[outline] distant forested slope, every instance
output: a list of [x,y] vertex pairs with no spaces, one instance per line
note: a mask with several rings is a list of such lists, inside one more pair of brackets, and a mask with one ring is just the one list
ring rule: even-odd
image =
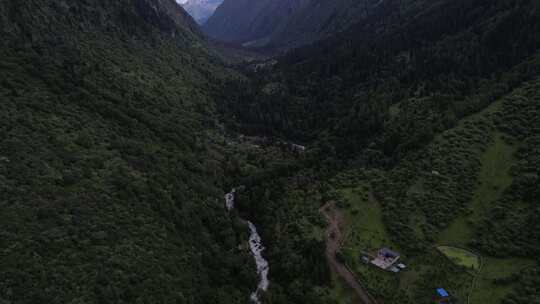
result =
[[223,41],[244,43],[268,38],[280,24],[292,14],[303,6],[306,0],[260,0],[256,1],[236,0],[226,0],[218,7],[216,11],[202,27],[205,33],[211,37]]
[[[536,30],[540,27],[536,1],[477,1],[442,1],[421,5],[406,13],[395,8],[362,21],[343,33],[314,45],[293,50],[279,59],[277,64],[254,75],[259,83],[258,91],[251,91],[256,97],[242,99],[243,103],[230,105],[243,121],[250,123],[252,127],[285,134],[303,140],[313,139],[325,133],[336,142],[338,151],[351,152],[371,142],[374,135],[384,132],[385,136],[374,143],[387,155],[392,155],[431,137],[419,136],[416,131],[438,131],[453,125],[458,118],[481,109],[522,81],[536,76],[537,70],[525,62],[537,53],[540,43]],[[400,117],[399,126],[388,125],[388,116],[393,105],[412,98],[423,100],[421,108]],[[503,78],[504,74],[522,63],[522,69]],[[408,115],[421,115],[412,121]],[[426,129],[424,116],[430,120]]]
[[286,49],[310,43],[330,36],[346,29],[351,25],[387,6],[386,1],[372,0],[262,0],[255,1],[235,0],[225,0],[215,13],[203,26],[203,30],[211,37],[222,41],[246,43],[250,46],[282,49]]

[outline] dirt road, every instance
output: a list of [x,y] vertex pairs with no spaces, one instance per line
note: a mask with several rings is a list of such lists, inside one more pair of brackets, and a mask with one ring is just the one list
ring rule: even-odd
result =
[[376,300],[371,296],[353,273],[343,264],[338,261],[336,257],[336,254],[341,248],[344,237],[343,236],[342,229],[345,222],[342,212],[336,207],[335,202],[331,201],[324,205],[320,210],[327,220],[329,224],[326,231],[326,255],[331,271],[337,274],[346,282],[348,286],[354,290],[362,304],[377,304]]

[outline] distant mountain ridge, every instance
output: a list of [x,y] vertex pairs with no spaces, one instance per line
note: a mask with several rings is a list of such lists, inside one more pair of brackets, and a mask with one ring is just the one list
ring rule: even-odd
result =
[[242,43],[267,38],[290,16],[306,4],[311,0],[261,0],[257,1],[247,0],[225,0],[221,6],[217,8],[215,13],[202,28],[210,37],[229,42],[238,42]]
[[203,31],[212,38],[229,42],[246,43],[253,46],[269,46],[281,48],[289,48],[309,43],[331,35],[342,30],[370,15],[373,9],[386,1],[382,0],[261,0],[257,1],[239,0],[225,0],[203,27]]

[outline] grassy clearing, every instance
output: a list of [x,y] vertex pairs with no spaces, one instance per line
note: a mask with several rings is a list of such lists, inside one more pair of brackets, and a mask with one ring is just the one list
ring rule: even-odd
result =
[[499,199],[503,192],[511,183],[510,169],[514,160],[513,155],[518,147],[508,145],[502,138],[500,133],[496,133],[493,137],[493,142],[484,153],[481,158],[482,168],[478,178],[478,185],[476,189],[470,205],[471,214],[463,215],[458,218],[446,229],[439,235],[439,242],[459,246],[467,246],[468,242],[474,237],[474,223],[482,218],[491,207],[496,200]]
[[390,240],[384,225],[382,209],[379,203],[372,197],[370,188],[366,185],[360,185],[360,187],[343,189],[340,192],[343,196],[345,200],[350,206],[344,210],[346,218],[347,224],[345,228],[345,236],[344,247],[357,253],[370,250],[377,249],[384,246],[389,246]]
[[504,189],[511,185],[512,179],[510,172],[511,166],[515,160],[513,156],[517,149],[517,147],[507,144],[502,138],[501,134],[495,133],[493,142],[481,158],[482,165],[482,169],[479,176],[479,184],[472,201],[472,210],[473,208],[472,218],[475,220],[483,216],[490,208],[493,202],[499,199]]
[[[466,247],[474,236],[474,224],[482,219],[498,199],[502,196],[503,192],[512,182],[510,170],[515,160],[513,156],[517,148],[504,141],[501,133],[494,133],[492,142],[481,157],[482,168],[478,177],[478,184],[469,207],[470,213],[459,217],[446,229],[439,234],[438,242]],[[499,303],[513,288],[512,284],[508,285],[494,284],[493,279],[508,277],[532,262],[521,259],[496,259],[488,257],[484,259],[484,264],[479,274],[470,296],[470,304]],[[447,249],[453,247],[446,247],[447,250],[440,250],[457,263],[467,265],[475,264],[479,260],[461,254],[457,251]]]
[[397,276],[392,273],[386,272],[366,264],[361,261],[361,257],[367,252],[373,253],[382,247],[393,247],[383,222],[383,212],[379,202],[374,199],[372,195],[370,186],[366,183],[360,183],[356,188],[345,188],[338,191],[344,199],[345,205],[344,212],[346,221],[343,250],[348,264],[363,280],[370,290],[374,291],[374,296],[383,295],[387,296],[391,294],[397,286]]
[[448,246],[438,246],[437,249],[446,256],[457,265],[465,267],[469,269],[479,270],[480,266],[480,257],[473,253],[467,250],[460,248]]
[[[474,237],[474,224],[482,219],[511,183],[512,179],[510,172],[511,167],[515,160],[513,156],[517,148],[506,143],[502,138],[502,134],[494,132],[492,142],[480,158],[482,168],[478,177],[478,184],[469,207],[470,213],[459,217],[446,229],[439,234],[438,241],[445,244],[466,247]],[[499,303],[511,290],[513,286],[509,285],[504,286],[493,283],[493,279],[509,276],[524,267],[524,261],[517,259],[501,259],[485,258],[483,267],[478,275],[477,281],[471,292],[470,299],[470,304]],[[470,266],[478,263],[478,258],[468,257],[458,251],[447,249],[453,247],[446,247],[447,250],[440,250],[457,263]],[[473,267],[478,270],[478,266]]]

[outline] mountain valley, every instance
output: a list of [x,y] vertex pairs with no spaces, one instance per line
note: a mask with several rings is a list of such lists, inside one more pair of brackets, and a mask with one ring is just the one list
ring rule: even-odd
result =
[[532,0],[272,0],[188,1],[180,5],[174,0],[81,0],[7,0],[0,3],[0,173],[0,303],[190,303],[347,304],[352,303],[420,304],[427,303],[511,304],[536,303],[540,297],[540,36],[540,2]]

